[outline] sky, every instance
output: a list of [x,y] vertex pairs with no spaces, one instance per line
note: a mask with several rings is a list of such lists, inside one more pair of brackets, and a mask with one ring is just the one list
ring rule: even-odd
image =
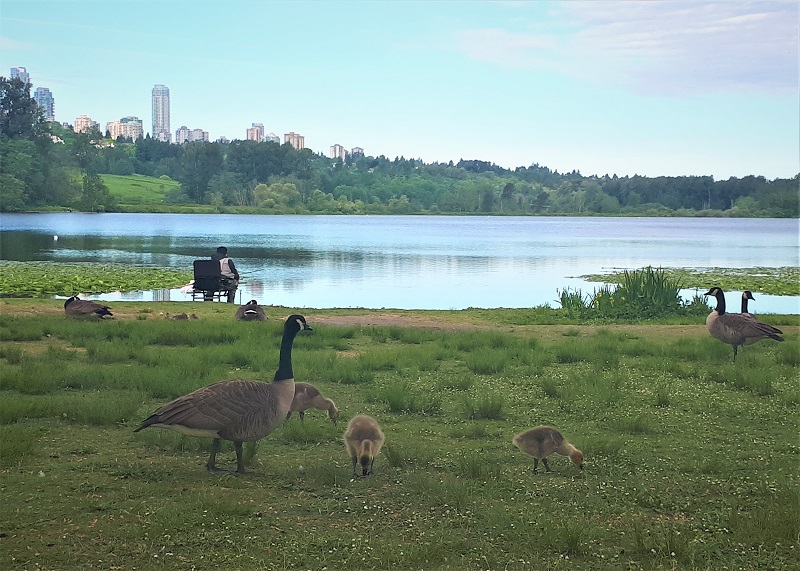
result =
[[771,179],[792,177],[800,172],[800,96],[798,92],[798,1],[751,2],[740,0],[689,1],[406,1],[117,0],[2,0],[0,7],[0,75],[9,77],[11,67],[27,67],[33,87],[48,87],[54,95],[56,120],[69,123],[86,114],[101,125],[130,115],[142,119],[146,133],[152,130],[151,90],[156,83],[170,87],[172,134],[181,126],[208,131],[211,138],[246,139],[246,129],[256,122],[280,137],[291,131],[304,135],[306,148],[330,156],[330,146],[362,147],[367,155],[421,159],[427,163],[479,159],[508,168],[538,164],[560,172],[580,171],[582,175],[714,176],[716,180],[754,175]]

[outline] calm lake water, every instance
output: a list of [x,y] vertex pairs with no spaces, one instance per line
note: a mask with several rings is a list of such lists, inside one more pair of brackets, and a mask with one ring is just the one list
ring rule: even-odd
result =
[[[601,285],[580,279],[582,275],[645,267],[732,268],[798,266],[798,219],[511,217],[388,216],[294,216],[39,213],[35,214],[3,214],[0,218],[0,259],[11,260],[93,261],[191,269],[193,259],[208,258],[218,245],[226,245],[242,276],[237,302],[256,298],[260,303],[309,308],[355,307],[413,309],[446,309],[549,306],[558,307],[558,289],[579,288],[588,294]],[[751,310],[758,312],[800,313],[800,297],[757,295]],[[144,292],[114,293],[94,297],[106,300],[156,300],[191,301],[191,296],[175,289]],[[738,308],[739,292],[729,292],[729,303]],[[695,290],[683,292],[689,298]]]

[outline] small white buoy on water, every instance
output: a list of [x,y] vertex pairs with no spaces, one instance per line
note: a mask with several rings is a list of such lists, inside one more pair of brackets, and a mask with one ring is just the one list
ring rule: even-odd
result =
[[58,235],[54,235],[53,238],[54,241],[57,241],[59,239]]

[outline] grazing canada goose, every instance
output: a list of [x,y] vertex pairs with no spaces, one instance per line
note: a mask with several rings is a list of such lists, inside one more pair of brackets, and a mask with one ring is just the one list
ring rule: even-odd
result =
[[213,473],[224,472],[216,467],[215,462],[221,439],[233,441],[237,458],[237,473],[245,473],[242,454],[242,443],[261,439],[279,427],[285,419],[294,396],[294,384],[291,353],[295,336],[302,330],[312,330],[302,315],[292,315],[285,322],[280,349],[279,366],[271,383],[245,380],[228,380],[215,383],[178,398],[162,407],[141,423],[134,433],[151,426],[170,429],[187,435],[214,438],[206,470]]
[[236,319],[247,321],[255,321],[253,320],[263,321],[266,316],[264,308],[259,306],[257,300],[254,299],[239,307],[235,314]]
[[66,314],[76,316],[96,316],[101,318],[107,315],[111,316],[113,315],[108,306],[102,305],[93,301],[80,299],[76,296],[72,296],[65,301],[64,308]]
[[[734,362],[737,355],[738,347],[755,343],[763,339],[772,339],[780,342],[784,341],[781,330],[760,321],[754,315],[747,314],[726,313],[726,304],[723,290],[718,287],[713,287],[703,295],[716,297],[717,303],[716,309],[709,314],[706,320],[707,329],[713,337],[733,347]],[[743,305],[746,310],[746,302],[743,296]]]
[[336,425],[338,417],[338,410],[335,404],[331,399],[324,397],[318,389],[313,384],[302,382],[295,382],[295,394],[287,418],[291,417],[292,412],[298,412],[301,420],[304,420],[305,411],[311,408],[321,410],[326,410],[331,421]]
[[357,479],[356,464],[360,463],[362,467],[362,476],[371,475],[375,456],[377,456],[383,444],[385,437],[376,420],[368,415],[359,414],[352,418],[348,423],[344,438],[345,446],[352,460],[353,472],[353,477]]
[[583,471],[584,465],[583,453],[568,442],[557,428],[545,426],[539,426],[514,436],[512,442],[517,448],[534,457],[534,474],[538,474],[538,464],[541,459],[547,473],[551,471],[546,458],[553,453],[570,457],[574,464]]

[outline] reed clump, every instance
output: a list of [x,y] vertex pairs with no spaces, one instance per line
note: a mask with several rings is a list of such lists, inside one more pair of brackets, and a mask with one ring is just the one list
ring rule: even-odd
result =
[[585,319],[645,319],[662,318],[670,316],[700,316],[708,313],[708,306],[702,296],[696,295],[686,303],[681,297],[680,290],[685,288],[678,278],[662,269],[649,266],[638,270],[625,271],[615,276],[617,283],[613,285],[605,285],[586,295],[578,289],[567,288],[558,291],[561,308],[571,317]]

